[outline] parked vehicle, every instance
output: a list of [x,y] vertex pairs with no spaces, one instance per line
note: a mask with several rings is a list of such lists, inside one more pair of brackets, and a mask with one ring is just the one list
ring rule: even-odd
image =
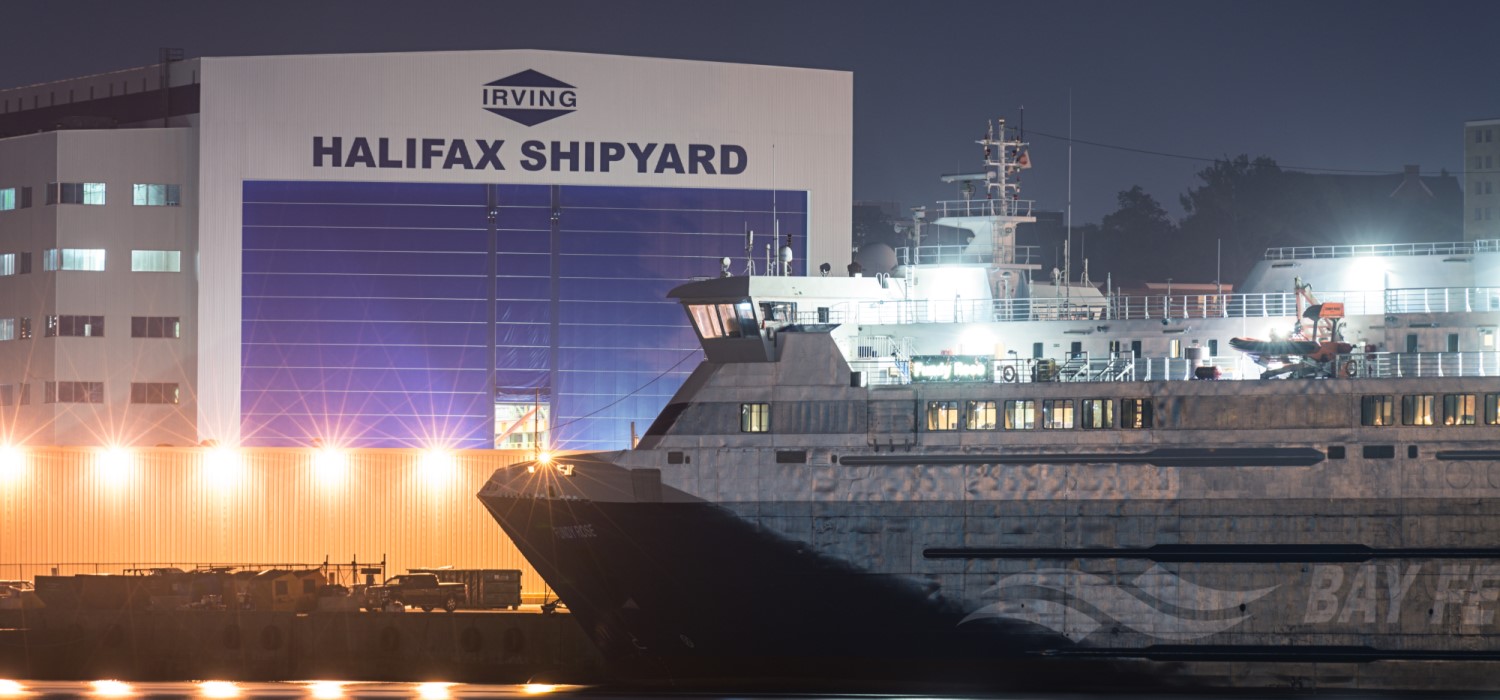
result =
[[368,610],[379,610],[389,603],[398,603],[404,606],[420,607],[424,611],[429,612],[438,606],[449,612],[455,611],[466,598],[466,586],[462,583],[441,583],[435,574],[427,573],[413,573],[390,578],[383,585],[367,587],[364,607]]
[[521,603],[521,570],[482,569],[422,568],[409,570],[413,573],[429,573],[437,576],[440,581],[462,583],[466,585],[467,598],[461,601],[461,607],[473,609],[518,609]]

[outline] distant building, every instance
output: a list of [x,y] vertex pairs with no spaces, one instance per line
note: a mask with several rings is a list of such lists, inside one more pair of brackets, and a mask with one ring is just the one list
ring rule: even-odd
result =
[[1500,119],[1484,119],[1465,122],[1464,137],[1464,161],[1465,173],[1463,218],[1465,240],[1479,240],[1500,238],[1500,195],[1496,194],[1500,174],[1496,161],[1500,159],[1500,144],[1496,138],[1496,132],[1500,132]]

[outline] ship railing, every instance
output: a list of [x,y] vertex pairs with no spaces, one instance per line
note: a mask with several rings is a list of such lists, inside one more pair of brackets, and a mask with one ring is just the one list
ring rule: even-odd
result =
[[1034,209],[1035,200],[1007,199],[971,199],[969,200],[945,200],[937,202],[934,213],[939,217],[1031,217]]
[[1500,252],[1500,239],[1466,242],[1412,243],[1279,247],[1267,248],[1264,258],[1268,260],[1279,260],[1360,257],[1424,256],[1431,255],[1461,255],[1479,252]]
[[1335,376],[1347,378],[1402,378],[1500,376],[1500,351],[1466,351],[1457,352],[1395,353],[1391,352],[1355,353],[1338,356],[1334,364]]
[[929,246],[902,247],[895,249],[898,265],[994,264],[1004,265],[1015,264],[1034,264],[1040,260],[1039,246],[1015,246],[997,251],[993,249],[978,250],[968,245],[927,245]]
[[1391,314],[1406,313],[1424,313],[1500,311],[1500,288],[1490,287],[1470,288],[1420,288],[1387,290],[1384,294],[1384,311]]

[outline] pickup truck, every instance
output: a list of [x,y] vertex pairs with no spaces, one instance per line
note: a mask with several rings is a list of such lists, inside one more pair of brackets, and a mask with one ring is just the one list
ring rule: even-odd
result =
[[405,606],[419,607],[424,611],[429,612],[438,606],[452,613],[466,597],[466,586],[462,583],[443,583],[433,574],[416,573],[392,577],[380,586],[373,586],[366,589],[366,609],[378,609],[389,603],[398,603]]

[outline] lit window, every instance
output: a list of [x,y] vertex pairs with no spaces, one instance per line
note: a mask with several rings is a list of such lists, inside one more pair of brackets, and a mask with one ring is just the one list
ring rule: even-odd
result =
[[30,339],[33,337],[30,317],[20,317],[17,324],[18,330],[18,339]]
[[1168,356],[1171,358],[1181,358],[1181,339],[1171,339],[1169,342],[1169,351]]
[[1490,425],[1500,425],[1500,394],[1485,394],[1485,424]]
[[1070,399],[1064,400],[1045,400],[1043,407],[1043,428],[1048,429],[1071,429],[1074,425],[1074,402]]
[[1084,399],[1081,406],[1082,420],[1080,427],[1087,429],[1107,429],[1113,427],[1112,411],[1113,403],[1110,399]]
[[106,183],[48,183],[46,204],[67,204],[104,205],[106,201]]
[[1121,417],[1121,427],[1128,429],[1148,429],[1153,427],[1153,407],[1150,399],[1120,399]]
[[1476,397],[1472,394],[1450,394],[1444,396],[1443,419],[1445,425],[1475,425],[1475,411]]
[[1029,430],[1035,428],[1036,412],[1036,402],[1032,400],[1009,400],[1005,402],[1004,425],[1005,430]]
[[689,305],[689,312],[699,333],[703,338],[734,337],[758,334],[757,323],[753,306],[750,302],[745,301],[737,304],[699,304]]
[[0,211],[7,211],[17,209],[17,193],[15,188],[0,189]]
[[0,318],[0,341],[16,340],[16,318]]
[[1361,400],[1361,424],[1368,426],[1388,426],[1394,424],[1393,408],[1394,402],[1390,396],[1364,396]]
[[1410,395],[1402,397],[1402,425],[1434,425],[1434,395]]
[[130,402],[134,404],[178,404],[180,399],[178,383],[156,382],[148,382],[146,383],[131,383],[131,389]]
[[44,254],[44,271],[105,271],[105,249],[47,249]]
[[131,338],[180,338],[180,317],[131,317]]
[[996,428],[997,422],[997,405],[995,401],[989,401],[969,400],[967,404],[967,409],[965,421],[965,428],[969,430],[992,430]]
[[132,272],[180,272],[180,251],[170,250],[132,250],[131,254]]
[[17,257],[15,253],[0,254],[0,276],[9,276],[17,274]]
[[45,382],[45,403],[103,403],[103,382],[74,381]]
[[66,315],[53,315],[46,318],[45,337],[102,337],[104,333],[104,316]]
[[959,402],[955,400],[943,400],[941,401],[928,401],[927,406],[927,431],[956,431],[959,427]]
[[133,184],[133,206],[180,206],[180,185],[164,184]]
[[764,433],[769,432],[769,403],[742,403],[741,408],[741,421],[740,426],[741,432],[750,433]]

